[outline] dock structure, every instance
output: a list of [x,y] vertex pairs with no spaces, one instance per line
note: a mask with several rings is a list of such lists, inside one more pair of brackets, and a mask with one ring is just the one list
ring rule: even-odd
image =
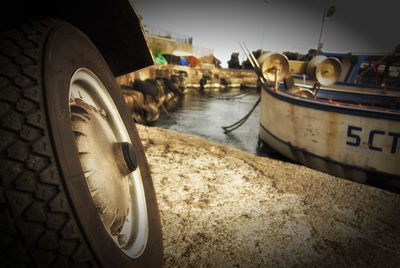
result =
[[400,267],[400,195],[383,190],[342,179],[302,166],[262,157],[255,156],[224,145],[213,143],[200,138],[163,129],[137,125],[149,161],[161,214],[164,244],[165,267],[284,267],[303,266],[322,267],[328,266],[351,267]]
[[257,76],[253,70],[245,69],[238,69],[216,68],[214,66],[196,67],[192,67],[168,64],[169,65],[154,65],[116,78],[118,83],[122,86],[128,86],[136,80],[159,79],[172,79],[175,77],[182,78],[185,88],[200,88],[201,80],[205,78],[207,79],[206,87],[214,87],[216,88],[228,86],[233,87],[257,87]]
[[116,78],[117,82],[121,88],[129,109],[135,122],[143,124],[152,124],[158,120],[161,112],[168,112],[174,109],[180,97],[185,94],[191,89],[206,90],[221,90],[229,88],[256,88],[259,86],[257,77],[254,71],[245,69],[229,69],[215,68],[214,66],[204,67],[192,67],[169,64],[167,65],[154,65]]
[[210,90],[217,90],[229,88],[258,88],[259,86],[257,75],[250,69],[228,69],[219,67],[221,62],[213,54],[213,49],[203,47],[194,45],[192,37],[177,33],[157,27],[150,26],[146,26],[145,30],[149,48],[152,52],[153,58],[155,65],[130,73],[117,77],[116,79],[122,90],[130,111],[135,122],[143,124],[152,124],[158,120],[161,112],[169,113],[176,105],[180,96],[184,95],[189,89]]

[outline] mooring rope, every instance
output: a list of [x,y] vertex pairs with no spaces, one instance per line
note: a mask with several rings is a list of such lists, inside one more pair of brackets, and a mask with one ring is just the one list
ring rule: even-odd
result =
[[[242,92],[231,94],[223,96],[219,96],[207,95],[208,98],[219,99],[225,100],[240,99],[252,94],[255,89],[256,91],[256,88],[251,88]],[[200,89],[199,89],[194,89],[199,92],[203,91]]]
[[253,88],[242,92],[229,95],[225,96],[220,96],[217,98],[225,100],[240,99],[252,94],[254,90]]
[[235,123],[229,126],[227,126],[221,127],[224,129],[224,133],[228,133],[238,128],[242,125],[244,124],[244,123],[250,116],[254,110],[260,102],[261,101],[261,97],[259,97],[257,101],[249,112],[241,119]]

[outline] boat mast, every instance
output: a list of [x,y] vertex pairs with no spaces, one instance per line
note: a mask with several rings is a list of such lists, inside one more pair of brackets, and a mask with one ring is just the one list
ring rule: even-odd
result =
[[322,17],[321,28],[318,43],[317,47],[317,51],[316,55],[319,55],[320,49],[321,51],[322,45],[323,45],[321,40],[322,38],[323,29],[326,18],[329,17],[333,16],[335,14],[336,10],[335,6],[331,6],[327,11],[325,7],[323,10],[323,14]]

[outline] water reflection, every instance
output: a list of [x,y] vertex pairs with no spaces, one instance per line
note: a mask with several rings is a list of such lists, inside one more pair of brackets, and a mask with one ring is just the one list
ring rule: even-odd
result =
[[[229,126],[243,118],[248,113],[259,98],[259,93],[255,89],[249,90],[230,89],[222,91],[215,90],[203,91],[192,89],[189,93],[182,98],[175,112],[171,112],[170,116],[163,114],[160,118],[156,125],[160,127],[180,132],[199,136],[215,142],[228,145],[250,153],[277,159],[293,163],[293,161],[278,153],[269,147],[265,145],[261,148],[258,147],[259,117],[260,106],[257,106],[246,122],[242,126],[230,133],[225,134],[221,126]],[[400,193],[400,190],[384,183],[384,181],[372,178],[366,184],[394,192]]]
[[259,105],[254,111],[249,118],[241,127],[230,133],[225,134],[222,127],[230,125],[238,121],[249,112],[259,97],[259,93],[254,89],[244,89],[232,88],[223,90],[215,90],[211,89],[204,91],[192,89],[183,97],[178,105],[176,111],[171,112],[170,116],[163,114],[156,125],[165,128],[184,133],[196,135],[218,143],[229,145],[253,154],[263,154],[257,150],[259,121],[258,123],[259,111]]

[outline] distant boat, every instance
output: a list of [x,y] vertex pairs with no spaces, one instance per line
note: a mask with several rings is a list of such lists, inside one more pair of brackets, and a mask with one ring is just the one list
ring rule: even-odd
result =
[[[288,61],[285,55],[274,53],[261,55],[257,62],[253,61],[263,86],[261,92],[260,127],[259,132],[260,140],[287,157],[315,169],[340,177],[364,183],[370,178],[381,179],[400,188],[400,100],[399,75],[390,67],[400,63],[399,55],[379,55],[373,56],[363,55],[327,54],[313,58],[310,62]],[[370,67],[377,62],[383,66],[383,70]],[[365,76],[372,73],[373,77]]]

